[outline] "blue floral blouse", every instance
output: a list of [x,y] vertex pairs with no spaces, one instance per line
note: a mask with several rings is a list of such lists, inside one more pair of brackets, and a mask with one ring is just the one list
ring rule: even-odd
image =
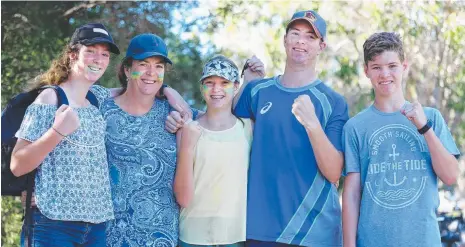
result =
[[164,128],[166,118],[170,111],[170,107],[167,101],[156,100],[155,104],[149,112],[141,116],[134,116],[127,113],[120,108],[109,95],[109,90],[99,86],[94,86],[90,88],[102,103],[100,109],[103,116],[107,123],[107,131],[106,144],[110,171],[112,196],[115,212],[115,220],[108,223],[107,230],[107,246],[115,247],[132,246],[156,246],[165,247],[177,246],[179,209],[174,197],[173,189],[176,161],[176,144],[175,135],[167,132]]
[[[42,164],[38,167],[35,179],[35,199],[37,206],[46,217],[54,220],[81,221],[93,223],[101,223],[114,218],[111,200],[109,175],[105,144],[105,132],[106,124],[99,111],[94,105],[84,108],[74,108],[79,118],[80,126],[77,130],[60,142],[52,152],[48,154]],[[33,103],[28,107],[24,118],[16,137],[32,142],[36,141],[50,129],[53,123],[57,106]]]

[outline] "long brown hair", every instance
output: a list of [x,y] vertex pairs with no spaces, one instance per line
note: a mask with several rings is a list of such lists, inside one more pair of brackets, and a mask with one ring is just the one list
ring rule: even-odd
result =
[[52,61],[52,63],[48,70],[44,73],[37,76],[33,80],[30,84],[30,88],[36,88],[47,85],[59,85],[64,82],[68,79],[71,72],[71,62],[70,55],[74,53],[77,54],[82,46],[83,45],[78,44],[71,46],[67,45],[58,58]]

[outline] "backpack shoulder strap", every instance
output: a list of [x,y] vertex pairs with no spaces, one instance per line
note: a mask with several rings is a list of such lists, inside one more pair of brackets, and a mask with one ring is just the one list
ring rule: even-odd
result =
[[57,106],[59,107],[64,104],[67,105],[69,105],[69,103],[66,95],[64,91],[61,87],[57,86],[52,87],[54,88],[57,94],[58,98]]
[[57,107],[59,107],[64,104],[67,105],[69,105],[69,102],[66,95],[64,91],[61,87],[54,85],[50,85],[52,86],[45,86],[41,88],[43,90],[47,88],[51,88],[54,89],[57,95]]
[[[54,85],[55,86],[46,86],[42,87],[42,89],[51,88],[55,90],[57,94],[58,101],[57,106],[59,107],[64,104],[69,106],[69,102],[67,98],[66,94],[62,88]],[[86,96],[87,100],[93,105],[98,108],[99,108],[99,103],[97,97],[89,90]]]
[[86,96],[87,100],[98,109],[99,109],[99,103],[97,97],[89,90]]

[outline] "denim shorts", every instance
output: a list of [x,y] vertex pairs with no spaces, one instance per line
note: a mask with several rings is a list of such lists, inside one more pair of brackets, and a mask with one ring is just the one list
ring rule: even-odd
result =
[[198,245],[186,243],[180,240],[179,241],[179,247],[244,247],[245,243],[246,242],[240,242],[231,244],[217,245]]
[[[106,227],[106,223],[95,224],[86,222],[53,220],[46,217],[36,208],[32,208],[32,222],[29,229],[29,234],[31,234],[31,247],[77,247],[75,246],[83,247],[101,247],[106,245],[106,236],[105,231]],[[23,229],[21,235],[21,247],[27,247],[24,243],[24,231],[25,225],[23,225]]]

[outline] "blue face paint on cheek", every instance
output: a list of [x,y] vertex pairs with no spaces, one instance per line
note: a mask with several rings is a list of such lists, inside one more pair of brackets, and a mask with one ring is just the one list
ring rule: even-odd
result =
[[201,88],[202,94],[205,98],[206,97],[210,94],[211,88],[204,84],[202,84]]
[[234,93],[234,83],[229,83],[223,87],[225,88],[224,89],[225,93],[233,95]]
[[164,77],[164,73],[160,73],[159,75],[158,73],[158,81],[162,83],[163,83]]
[[133,71],[132,73],[131,71],[131,78],[133,79],[137,79],[141,77],[142,73],[142,72],[137,71]]

